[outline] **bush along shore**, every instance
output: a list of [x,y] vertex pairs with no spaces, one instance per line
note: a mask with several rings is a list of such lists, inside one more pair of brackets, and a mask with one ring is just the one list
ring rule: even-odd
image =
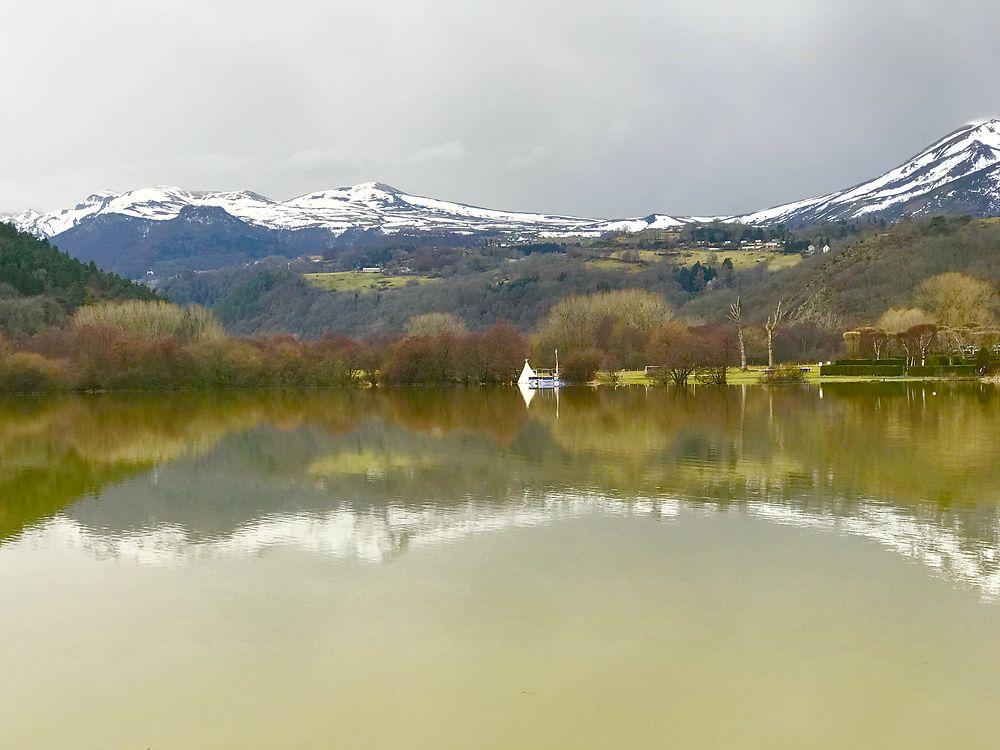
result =
[[504,321],[480,332],[470,331],[451,313],[428,313],[411,318],[402,336],[360,340],[330,333],[308,342],[284,333],[251,338],[228,336],[212,312],[200,306],[181,307],[162,300],[107,300],[78,307],[68,322],[34,333],[0,338],[0,392],[104,391],[368,385],[513,384],[528,356],[536,367],[551,367],[558,349],[561,377],[567,383],[661,383],[667,385],[746,383],[792,383],[824,377],[869,379],[887,377],[978,377],[996,372],[1000,353],[990,329],[977,328],[974,334],[921,321],[892,336],[875,327],[844,333],[841,344],[848,357],[834,364],[801,366],[780,357],[782,340],[800,333],[779,302],[761,327],[744,326],[739,298],[732,306],[727,324],[688,325],[677,320],[663,296],[634,288],[567,297],[553,306],[537,330],[528,337]]
[[363,384],[499,383],[512,382],[526,355],[526,341],[512,325],[500,323],[481,333],[417,329],[396,341],[362,341],[330,334],[308,342],[283,334],[250,338],[228,337],[210,311],[196,306],[181,307],[162,301],[131,300],[80,307],[70,323],[17,341],[0,338],[0,392],[106,391],[273,387],[324,387]]

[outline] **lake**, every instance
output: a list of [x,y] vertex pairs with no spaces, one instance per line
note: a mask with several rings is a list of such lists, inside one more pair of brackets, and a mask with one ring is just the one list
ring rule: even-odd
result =
[[574,388],[536,394],[529,406],[517,389],[420,389],[26,398],[0,401],[0,744],[5,748],[709,748],[996,748],[1000,697],[1000,388],[975,384],[896,383],[692,389]]

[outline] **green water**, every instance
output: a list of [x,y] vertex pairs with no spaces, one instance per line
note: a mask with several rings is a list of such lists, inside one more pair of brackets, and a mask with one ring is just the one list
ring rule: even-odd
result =
[[404,390],[28,399],[0,401],[0,748],[38,748],[997,748],[1000,693],[1000,388],[920,383],[824,387],[564,390],[537,394],[528,407],[518,390]]

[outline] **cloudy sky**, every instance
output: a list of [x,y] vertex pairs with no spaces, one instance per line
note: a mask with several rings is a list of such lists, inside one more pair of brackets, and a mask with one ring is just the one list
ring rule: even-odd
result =
[[1000,116],[1000,4],[979,0],[617,0],[365,0],[197,2],[0,0],[0,83],[4,104],[0,125],[0,210],[49,209],[72,205],[93,191],[170,184],[195,189],[251,189],[281,200],[310,191],[376,179],[413,193],[501,208],[597,216],[736,213],[829,191],[875,175],[967,121]]

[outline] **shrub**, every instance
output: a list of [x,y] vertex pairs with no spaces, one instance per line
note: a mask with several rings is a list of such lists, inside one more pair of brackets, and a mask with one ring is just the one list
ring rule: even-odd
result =
[[601,358],[600,352],[595,349],[575,350],[564,357],[560,365],[560,378],[569,383],[587,383],[593,381],[600,366]]
[[698,368],[695,372],[695,378],[699,383],[707,385],[723,385],[727,384],[729,367],[738,361],[738,342],[735,332],[729,326],[711,325],[703,325],[689,329],[691,334],[695,336],[700,352]]
[[455,341],[449,336],[411,336],[401,340],[392,346],[382,370],[382,379],[389,384],[437,384],[451,382],[453,375],[451,368],[451,350]]
[[259,348],[246,340],[224,338],[217,340],[209,340],[193,343],[190,348],[194,372],[194,379],[200,386],[225,388],[242,386],[248,387],[265,385],[263,373],[263,358]]
[[514,383],[517,378],[526,355],[527,346],[523,338],[511,324],[503,322],[496,324],[481,334],[469,333],[456,338],[451,353],[449,369],[455,380],[468,384]]
[[516,381],[527,352],[527,344],[524,338],[513,325],[507,322],[499,322],[489,328],[477,337],[479,356],[482,369],[480,377],[480,382],[495,383],[511,383]]
[[211,311],[196,305],[181,307],[165,301],[128,300],[119,302],[102,302],[80,308],[74,315],[73,322],[76,327],[108,327],[123,331],[139,339],[149,340],[174,336],[184,340],[198,340],[222,337],[223,328]]
[[671,322],[659,326],[651,335],[647,353],[648,360],[655,366],[660,367],[657,371],[657,380],[663,384],[672,383],[679,386],[685,386],[696,369],[704,363],[704,350],[701,344],[688,328],[677,322]]
[[32,352],[15,352],[5,357],[0,363],[0,391],[11,393],[47,392],[62,390],[69,386],[69,378],[64,364]]
[[771,384],[802,383],[805,379],[804,374],[799,366],[794,364],[783,364],[775,367],[769,372],[764,373],[760,382]]

